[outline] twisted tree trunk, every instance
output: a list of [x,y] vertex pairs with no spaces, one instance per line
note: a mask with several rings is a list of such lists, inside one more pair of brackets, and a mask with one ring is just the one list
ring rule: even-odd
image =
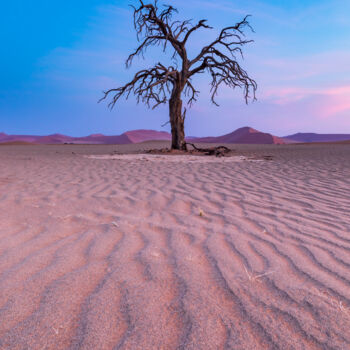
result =
[[182,113],[181,88],[175,86],[171,97],[169,101],[169,112],[171,128],[172,140],[172,144],[170,148],[180,150],[187,150],[185,139],[184,124],[184,117],[185,117]]

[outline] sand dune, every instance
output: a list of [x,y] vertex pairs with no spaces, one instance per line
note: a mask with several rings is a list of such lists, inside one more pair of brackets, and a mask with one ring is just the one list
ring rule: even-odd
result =
[[134,130],[126,132],[120,135],[108,136],[101,134],[94,134],[83,137],[75,137],[59,134],[54,134],[45,136],[25,135],[8,135],[4,133],[0,133],[0,144],[12,142],[29,142],[39,144],[107,144],[127,144],[144,142],[152,140],[171,140],[171,135],[167,132],[151,130],[142,130]]
[[[171,141],[171,134],[164,131],[149,130],[141,129],[128,131],[120,135],[108,136],[101,134],[94,134],[83,137],[74,137],[58,134],[54,134],[46,136],[20,135],[8,135],[4,133],[0,133],[0,144],[7,142],[20,141],[42,144],[103,144],[107,145],[119,144],[117,145],[139,143],[153,141]],[[286,143],[282,139],[267,133],[264,133],[249,127],[243,127],[223,136],[198,138],[199,137],[188,137],[187,140],[195,142],[208,143],[263,144],[282,144]]]
[[350,134],[327,134],[307,133],[295,133],[297,134],[289,135],[282,138],[287,142],[290,141],[306,143],[313,142],[332,142],[349,141],[350,139]]
[[283,139],[268,133],[264,133],[250,127],[242,127],[230,133],[221,136],[213,137],[203,137],[194,139],[196,142],[217,143],[224,143],[228,144],[232,143],[237,144],[285,144],[285,141]]
[[236,146],[237,153],[246,157],[272,155],[273,160],[257,162],[241,161],[190,162],[180,161],[143,161],[136,157],[124,159],[97,159],[86,157],[90,155],[109,155],[115,146],[4,146],[0,148],[0,315],[0,349],[32,350],[57,349],[293,349],[350,349],[350,190],[350,145],[321,146]]

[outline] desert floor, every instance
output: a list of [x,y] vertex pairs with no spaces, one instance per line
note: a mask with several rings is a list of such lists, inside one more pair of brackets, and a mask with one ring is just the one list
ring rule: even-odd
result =
[[22,350],[67,349],[170,349],[350,349],[350,145],[233,146],[239,155],[254,156],[273,155],[272,161],[229,161],[219,158],[212,161],[192,161],[165,156],[160,160],[129,156],[124,159],[91,159],[86,155],[109,155],[112,151],[127,152],[164,145],[158,142],[131,146],[0,146],[0,349]]

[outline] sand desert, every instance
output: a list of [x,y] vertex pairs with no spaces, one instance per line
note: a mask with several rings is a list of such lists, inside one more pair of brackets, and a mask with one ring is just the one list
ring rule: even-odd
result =
[[[190,156],[174,158],[170,155],[156,157],[131,154],[144,149],[164,146],[164,142],[122,146],[70,145],[2,145],[0,151],[0,349],[23,350],[100,349],[350,349],[350,145],[231,145],[238,153],[233,159],[205,157],[189,160]],[[263,160],[264,155],[272,156],[272,160]],[[110,154],[120,155],[111,160]]]

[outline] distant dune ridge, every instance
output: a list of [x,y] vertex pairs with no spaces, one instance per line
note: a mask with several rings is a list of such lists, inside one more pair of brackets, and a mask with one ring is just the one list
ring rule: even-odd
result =
[[248,144],[285,144],[284,140],[276,136],[272,135],[268,133],[264,133],[249,127],[242,127],[231,133],[216,137],[210,137],[196,138],[195,140],[196,142],[211,143],[227,143]]
[[[59,134],[54,134],[45,136],[29,135],[8,135],[5,133],[0,133],[0,143],[13,143],[15,142],[39,144],[63,144],[67,143],[72,144],[132,144],[150,141],[158,140],[171,141],[171,133],[163,131],[149,130],[141,129],[137,130],[128,131],[120,135],[108,136],[101,134],[93,134],[83,137],[75,137]],[[242,127],[230,133],[221,136],[195,137],[188,137],[186,141],[200,143],[241,144],[277,144],[300,143],[323,142],[334,142],[350,140],[350,134],[327,134],[305,133],[299,133],[283,137],[275,136],[269,133],[265,133],[249,127]]]
[[350,140],[350,134],[327,134],[307,133],[297,133],[295,134],[283,137],[283,138],[286,143],[290,143],[287,141],[302,142],[300,143],[322,142],[331,142],[346,141]]
[[[4,133],[0,133],[0,143],[17,142],[26,142],[38,144],[62,144],[66,143],[83,144],[128,144],[146,142],[144,141],[162,140],[171,141],[171,134],[164,131],[146,130],[142,129],[138,130],[128,131],[120,135],[112,136],[108,136],[101,134],[94,134],[84,137],[73,137],[60,134],[54,134],[45,136],[25,135],[8,135]],[[280,138],[267,133],[264,133],[249,127],[242,127],[231,133],[216,137],[188,137],[187,140],[195,142],[218,143],[231,143],[254,144],[282,144],[285,142]]]
[[84,137],[74,137],[58,134],[54,134],[45,136],[27,135],[9,135],[2,133],[0,135],[0,143],[4,143],[17,141],[21,141],[28,142],[36,144],[62,144],[66,143],[83,144],[128,144],[133,143],[126,134],[119,135],[115,136],[107,136],[100,134],[95,134]]

